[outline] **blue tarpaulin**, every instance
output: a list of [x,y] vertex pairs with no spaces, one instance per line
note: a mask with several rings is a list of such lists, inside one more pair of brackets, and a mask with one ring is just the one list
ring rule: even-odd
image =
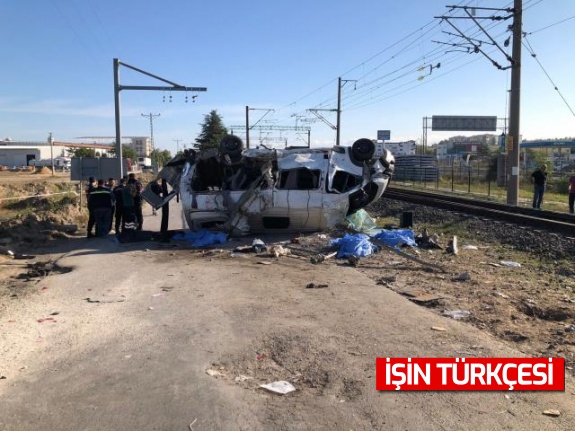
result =
[[405,245],[410,246],[416,246],[415,238],[413,231],[408,229],[388,230],[384,229],[371,237],[373,237],[381,241],[387,245],[394,247],[400,247]]
[[368,234],[355,234],[353,235],[347,234],[342,238],[340,238],[331,240],[331,246],[340,246],[337,256],[337,258],[343,258],[352,256],[361,257],[369,255],[374,252],[375,246],[370,242]]
[[222,232],[212,232],[205,230],[201,230],[199,231],[188,231],[174,234],[172,239],[178,241],[185,241],[190,243],[194,247],[201,247],[210,245],[221,244],[225,244],[227,241],[227,235]]
[[388,230],[382,229],[380,230],[372,230],[370,236],[366,234],[361,233],[355,234],[347,234],[342,238],[332,239],[330,243],[333,246],[339,246],[337,258],[345,258],[353,256],[358,257],[364,257],[370,255],[378,248],[370,242],[370,237],[377,239],[387,245],[394,247],[400,247],[404,245],[411,246],[416,246],[416,244],[413,231],[408,229],[398,230]]

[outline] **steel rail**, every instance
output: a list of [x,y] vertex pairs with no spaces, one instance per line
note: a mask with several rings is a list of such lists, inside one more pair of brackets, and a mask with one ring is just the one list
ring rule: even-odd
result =
[[383,198],[403,201],[475,215],[504,221],[516,224],[528,225],[540,229],[550,230],[564,235],[575,236],[575,216],[568,214],[549,211],[524,208],[480,200],[476,200],[455,196],[441,195],[441,194],[394,188],[387,188]]

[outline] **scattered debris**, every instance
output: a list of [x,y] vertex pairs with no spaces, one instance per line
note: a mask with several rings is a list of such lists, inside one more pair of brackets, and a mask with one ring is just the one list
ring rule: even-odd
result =
[[451,278],[451,281],[456,281],[454,282],[462,281],[462,282],[471,280],[471,277],[469,273],[467,272],[462,272],[456,276]]
[[561,414],[562,413],[558,410],[554,409],[549,409],[542,412],[543,416],[544,415],[555,417],[559,417]]
[[500,297],[504,299],[509,299],[510,297],[509,295],[496,291],[492,293],[494,294],[493,295]]
[[124,296],[118,297],[111,297],[103,296],[101,297],[91,297],[85,298],[86,301],[90,303],[108,303],[125,302],[126,298]]
[[333,252],[326,255],[322,254],[315,255],[310,257],[310,262],[313,264],[318,264],[324,262],[324,261],[332,258],[337,255],[337,252]]
[[448,245],[446,249],[447,253],[455,254],[459,254],[458,253],[457,236],[453,236],[451,240],[449,240]]
[[253,379],[253,377],[251,377],[243,375],[239,375],[234,378],[235,383],[236,382],[242,382],[251,379]]
[[46,317],[48,318],[43,318],[37,319],[37,322],[40,323],[48,322],[55,323],[58,321],[51,317]]
[[422,232],[422,233],[416,236],[415,239],[416,242],[419,247],[427,249],[443,249],[439,242],[439,236],[436,234],[430,235],[426,227]]
[[293,385],[286,381],[277,381],[268,384],[260,385],[260,387],[269,390],[269,391],[283,395],[287,394],[296,390],[296,389]]
[[223,377],[225,376],[221,371],[213,369],[207,369],[206,372],[209,376],[216,377]]
[[511,261],[501,261],[499,262],[502,266],[509,267],[521,267],[521,264],[517,262]]
[[253,250],[257,253],[261,253],[267,251],[267,247],[265,243],[260,239],[257,239],[257,238],[253,240],[252,245]]
[[315,289],[322,288],[326,288],[330,286],[327,284],[316,284],[312,282],[311,282],[306,285],[307,290],[308,289],[310,289],[317,288]]
[[431,330],[442,332],[447,331],[447,329],[443,327],[434,326],[430,328],[433,329]]
[[269,261],[258,261],[257,264],[266,265],[270,265],[273,263]]
[[480,249],[476,246],[472,245],[465,245],[463,248],[463,249],[468,250],[477,250]]
[[456,320],[457,320],[469,317],[471,314],[471,312],[467,310],[443,310],[443,315],[450,317]]
[[381,285],[388,286],[391,284],[396,282],[397,280],[397,276],[395,275],[391,276],[388,276],[379,278],[376,283],[377,285]]
[[273,257],[278,258],[281,256],[287,256],[291,254],[291,252],[289,248],[285,248],[281,245],[275,245],[270,248],[270,255],[275,256]]
[[422,294],[409,298],[411,301],[425,305],[430,306],[437,303],[439,300],[444,299],[444,296],[436,294]]
[[348,259],[348,264],[354,267],[357,267],[359,263],[360,259],[359,257],[355,256],[349,256]]
[[507,330],[501,334],[503,338],[514,342],[522,342],[527,340],[530,338],[527,336],[513,331]]

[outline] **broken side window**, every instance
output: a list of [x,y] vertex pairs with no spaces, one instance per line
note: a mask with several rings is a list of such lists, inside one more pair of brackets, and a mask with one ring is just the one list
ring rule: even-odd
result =
[[296,169],[283,170],[279,172],[279,189],[296,190],[310,190],[319,188],[321,175],[321,170],[317,169],[300,168]]
[[362,177],[354,175],[344,171],[337,171],[333,178],[332,185],[331,189],[339,191],[340,193],[344,193],[362,184]]
[[192,191],[198,191],[219,190],[222,188],[223,178],[223,170],[221,165],[215,157],[204,160],[200,160],[196,163],[196,167],[192,181]]

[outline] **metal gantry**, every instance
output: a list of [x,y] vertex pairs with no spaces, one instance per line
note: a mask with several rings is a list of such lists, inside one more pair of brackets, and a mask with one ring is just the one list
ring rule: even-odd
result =
[[[167,91],[203,92],[207,91],[207,87],[189,87],[178,84],[122,62],[118,59],[114,57],[113,61],[114,83],[115,117],[115,122],[116,134],[115,138],[116,154],[119,160],[119,171],[120,177],[123,175],[121,136],[120,93],[122,90]],[[119,71],[121,65],[137,72],[168,84],[170,86],[152,86],[130,85],[121,85]]]

